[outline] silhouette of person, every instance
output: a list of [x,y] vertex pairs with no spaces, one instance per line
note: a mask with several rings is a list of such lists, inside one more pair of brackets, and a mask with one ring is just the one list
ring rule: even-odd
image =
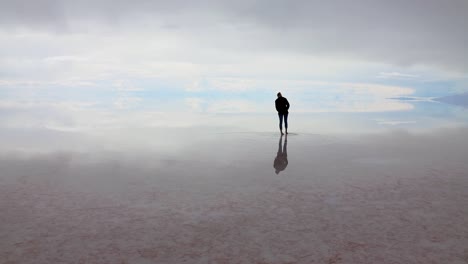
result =
[[273,167],[275,168],[275,173],[278,174],[282,171],[285,170],[288,164],[287,153],[287,134],[285,137],[284,147],[282,144],[283,135],[281,135],[279,142],[278,150],[277,155],[274,161]]
[[282,128],[283,120],[284,118],[285,127],[285,131],[287,135],[288,133],[288,110],[290,106],[289,102],[286,98],[282,96],[281,92],[278,92],[277,95],[278,98],[275,101],[275,106],[278,113],[279,119],[279,126],[281,134],[282,135],[284,135]]

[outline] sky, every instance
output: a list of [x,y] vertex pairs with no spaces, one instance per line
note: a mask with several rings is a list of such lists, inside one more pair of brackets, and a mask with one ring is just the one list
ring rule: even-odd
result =
[[[415,105],[408,101],[388,98],[409,98],[421,100],[468,92],[468,32],[468,0],[356,1],[281,1],[277,0],[243,1],[201,1],[95,0],[91,1],[51,0],[0,0],[0,126],[9,128],[28,127],[45,127],[50,129],[79,130],[94,124],[138,123],[181,126],[199,121],[200,115],[255,113],[259,114],[274,113],[273,102],[279,90],[289,99],[294,113],[358,113],[407,112],[415,109]],[[160,119],[170,113],[172,118]]]

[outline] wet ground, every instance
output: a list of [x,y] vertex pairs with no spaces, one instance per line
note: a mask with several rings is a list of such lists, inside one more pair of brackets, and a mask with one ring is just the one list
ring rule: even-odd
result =
[[97,149],[83,148],[40,151],[4,150],[0,157],[0,263],[207,263],[468,263],[468,129],[454,128],[421,133],[398,131],[344,135],[296,133],[283,138],[276,133],[219,133],[215,130],[192,134],[181,131],[155,137],[153,141],[133,147],[129,144]]

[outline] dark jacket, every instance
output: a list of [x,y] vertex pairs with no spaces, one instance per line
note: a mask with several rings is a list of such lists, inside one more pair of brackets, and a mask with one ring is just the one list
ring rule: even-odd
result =
[[288,113],[288,108],[289,110],[290,105],[288,101],[285,97],[280,97],[275,100],[276,111],[277,110],[279,114],[284,114]]

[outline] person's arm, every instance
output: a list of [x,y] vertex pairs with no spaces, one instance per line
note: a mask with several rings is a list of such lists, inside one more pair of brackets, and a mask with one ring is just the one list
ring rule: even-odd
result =
[[279,105],[277,99],[275,102],[275,107],[278,112],[279,112]]
[[286,105],[286,109],[288,110],[290,106],[290,105],[287,99],[285,97]]

